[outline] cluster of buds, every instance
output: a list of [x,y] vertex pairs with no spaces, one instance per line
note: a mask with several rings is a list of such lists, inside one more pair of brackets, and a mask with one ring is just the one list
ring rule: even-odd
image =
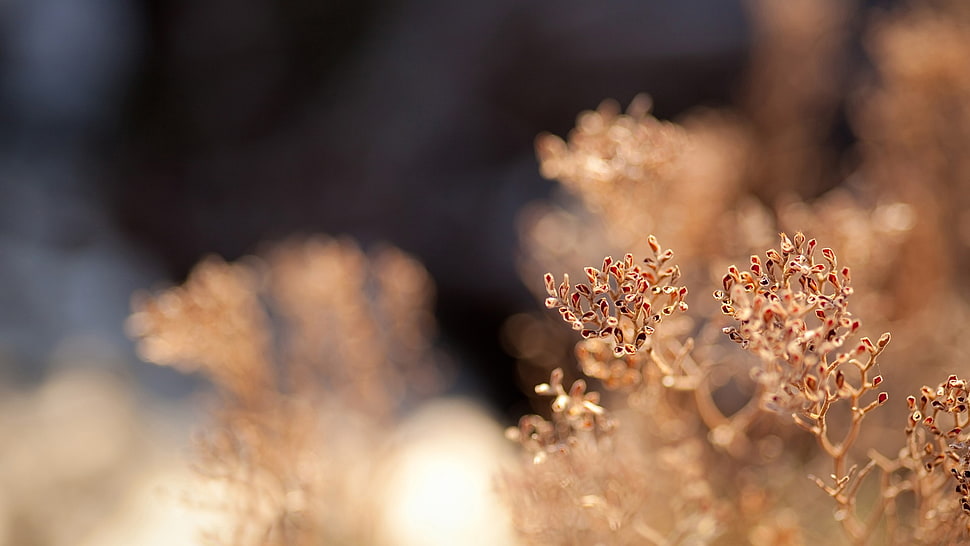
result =
[[563,320],[580,333],[584,339],[601,339],[611,343],[614,356],[634,355],[647,344],[656,327],[665,317],[689,309],[685,300],[688,288],[675,285],[680,276],[680,269],[675,265],[668,265],[674,253],[669,249],[664,251],[652,234],[647,239],[653,255],[637,263],[632,254],[626,254],[620,261],[606,256],[601,269],[585,267],[586,281],[571,287],[568,275],[557,285],[553,275],[548,273],[544,276],[545,286],[548,296],[545,302],[547,308],[558,308]]
[[907,402],[910,412],[906,429],[911,455],[921,462],[925,471],[930,472],[939,467],[946,468],[957,482],[956,492],[960,494],[960,502],[964,511],[970,515],[970,439],[966,433],[970,419],[970,407],[967,381],[959,378],[955,375],[950,375],[947,380],[934,389],[926,386],[922,387],[919,397],[909,395]]
[[[757,354],[766,366],[755,371],[755,379],[767,386],[765,404],[770,409],[806,412],[816,420],[834,399],[852,399],[854,411],[865,413],[887,401],[888,395],[881,391],[875,400],[862,408],[857,404],[861,395],[879,385],[883,379],[878,375],[870,379],[868,373],[891,339],[887,332],[875,342],[864,336],[855,346],[845,349],[862,324],[848,311],[848,299],[852,294],[851,273],[848,267],[839,267],[835,253],[829,248],[820,248],[821,260],[816,262],[817,241],[797,232],[793,238],[781,233],[780,250],[768,249],[764,259],[752,255],[748,271],[732,265],[723,279],[723,290],[715,291],[714,296],[721,304],[721,311],[736,321],[736,325],[724,328],[724,333],[744,348]],[[852,385],[842,368],[847,365],[855,368],[861,377]]]
[[581,379],[574,381],[568,391],[563,383],[564,373],[560,367],[551,372],[550,382],[538,384],[535,388],[536,394],[555,397],[551,403],[552,421],[548,421],[537,415],[527,415],[521,418],[518,427],[512,427],[506,431],[506,436],[511,440],[521,443],[534,457],[534,462],[538,463],[544,460],[548,453],[565,452],[583,438],[594,438],[598,435],[609,434],[614,430],[615,424],[608,412],[599,404],[600,396],[598,392],[588,391],[585,380]]
[[960,505],[965,514],[970,515],[970,446],[965,442],[958,442],[949,445],[948,455],[960,462],[955,466],[950,468],[951,473],[958,483],[955,489],[960,497]]

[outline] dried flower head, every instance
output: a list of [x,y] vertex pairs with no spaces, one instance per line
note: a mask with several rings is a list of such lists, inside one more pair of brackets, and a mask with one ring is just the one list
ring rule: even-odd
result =
[[[722,279],[723,289],[715,292],[714,297],[721,302],[722,312],[736,321],[735,325],[724,328],[724,333],[744,348],[759,355],[762,365],[753,371],[763,406],[768,409],[790,414],[795,424],[812,434],[825,454],[831,458],[833,471],[829,481],[813,477],[816,484],[835,500],[837,519],[854,542],[864,543],[879,519],[862,522],[855,510],[855,498],[864,479],[875,466],[874,460],[862,468],[848,464],[849,451],[857,439],[865,416],[888,401],[888,394],[881,390],[874,398],[869,395],[883,382],[882,375],[870,376],[878,358],[892,338],[886,332],[875,343],[865,336],[852,343],[862,324],[849,312],[848,303],[853,292],[850,269],[839,265],[835,252],[829,248],[820,248],[821,260],[816,257],[817,242],[798,231],[793,238],[781,233],[779,249],[767,249],[764,257],[752,256],[747,271],[732,265]],[[849,409],[848,429],[833,439],[832,410],[837,404]],[[877,515],[882,514],[890,497],[886,495],[879,505]]]
[[970,412],[968,383],[954,374],[935,388],[923,386],[919,395],[906,397],[910,412],[906,429],[908,440],[901,462],[914,473],[913,487],[917,495],[920,524],[917,530],[922,539],[943,541],[942,532],[947,540],[970,540],[970,430]]
[[[714,293],[723,313],[737,321],[737,325],[724,328],[724,332],[742,347],[757,354],[766,366],[755,371],[755,379],[765,386],[765,407],[799,413],[816,422],[833,401],[851,398],[854,411],[865,413],[886,401],[886,393],[880,393],[874,402],[862,407],[857,404],[859,398],[882,380],[868,380],[868,374],[891,337],[886,333],[875,343],[863,336],[855,346],[843,349],[859,330],[861,323],[849,313],[848,302],[853,292],[850,268],[839,266],[834,250],[821,248],[821,260],[815,260],[817,242],[798,232],[792,239],[781,233],[780,250],[769,249],[763,258],[752,255],[748,271],[731,266],[722,280],[723,289]],[[852,368],[859,376],[854,385],[845,375]]]
[[547,308],[557,308],[565,322],[580,332],[584,339],[600,338],[612,343],[614,356],[633,355],[644,346],[664,317],[689,309],[685,299],[687,288],[675,284],[680,277],[680,270],[676,265],[667,265],[673,256],[671,249],[663,250],[653,235],[647,238],[653,255],[636,264],[633,254],[628,253],[620,260],[614,261],[612,257],[605,257],[601,270],[591,266],[585,268],[586,282],[571,286],[567,274],[557,288],[555,279],[551,273],[545,274],[544,281],[548,297],[545,302]]

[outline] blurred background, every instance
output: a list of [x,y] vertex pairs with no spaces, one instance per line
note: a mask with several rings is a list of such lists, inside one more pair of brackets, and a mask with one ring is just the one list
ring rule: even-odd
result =
[[0,349],[5,379],[13,383],[42,381],[58,354],[92,353],[90,360],[120,360],[141,385],[167,396],[183,392],[180,375],[129,362],[133,354],[121,328],[132,291],[181,282],[192,265],[209,252],[232,260],[293,233],[348,234],[367,244],[389,242],[422,259],[436,280],[442,339],[462,364],[465,388],[486,396],[504,413],[516,398],[509,362],[497,344],[497,327],[512,311],[536,307],[516,274],[516,215],[527,202],[547,196],[553,184],[539,178],[532,142],[541,130],[565,134],[579,112],[610,96],[626,104],[637,92],[650,91],[659,117],[669,117],[692,105],[727,102],[746,58],[746,22],[739,3],[707,0],[676,3],[620,1],[604,6],[581,1],[487,3],[271,0],[165,2],[113,0],[9,0],[0,7],[2,34],[0,117]]
[[[591,2],[587,0],[460,2],[437,0],[6,0],[0,4],[0,415],[0,544],[142,543],[148,539],[111,522],[138,521],[137,506],[153,504],[156,486],[130,487],[148,468],[170,477],[199,414],[195,393],[205,389],[197,379],[138,361],[123,329],[133,291],[181,283],[194,263],[212,252],[232,261],[291,234],[349,234],[367,245],[388,241],[423,261],[437,285],[438,343],[455,365],[450,393],[474,396],[504,425],[528,409],[513,364],[499,343],[501,323],[512,314],[539,307],[517,275],[517,216],[527,203],[548,197],[554,184],[539,177],[532,143],[539,132],[567,133],[579,112],[611,97],[626,105],[639,91],[652,94],[658,119],[670,118],[696,105],[720,106],[736,100],[753,40],[743,2],[719,0]],[[175,501],[162,521],[187,521]],[[111,499],[84,511],[82,499]],[[179,542],[169,524],[164,543]],[[64,525],[48,525],[60,513]],[[161,493],[179,496],[174,485]]]

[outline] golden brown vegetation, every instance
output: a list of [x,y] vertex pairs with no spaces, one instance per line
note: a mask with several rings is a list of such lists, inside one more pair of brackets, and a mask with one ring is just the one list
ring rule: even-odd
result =
[[[970,187],[970,80],[963,61],[970,50],[970,12],[957,0],[924,3],[879,16],[866,36],[875,71],[848,110],[859,143],[849,153],[825,145],[847,76],[840,66],[852,9],[832,0],[753,1],[758,42],[746,94],[737,111],[693,111],[676,123],[653,118],[649,98],[637,97],[624,114],[613,101],[581,115],[568,139],[543,134],[536,143],[542,173],[565,189],[558,202],[536,205],[524,215],[522,270],[526,281],[576,334],[534,316],[513,316],[505,333],[542,408],[506,431],[525,456],[496,480],[523,544],[729,544],[784,545],[828,543],[840,536],[848,544],[961,544],[970,541],[970,392],[962,366],[969,348],[963,331],[970,309],[961,276],[970,260],[970,221],[965,210]],[[372,458],[408,389],[427,393],[435,384],[429,343],[431,280],[415,261],[392,249],[367,256],[351,242],[316,239],[282,245],[262,259],[230,264],[212,258],[199,265],[182,287],[137,299],[130,324],[145,360],[207,374],[222,396],[194,460],[202,475],[221,488],[230,526],[212,539],[227,544],[375,544],[372,517],[377,465]]]
[[228,264],[213,257],[197,265],[183,286],[136,299],[129,325],[144,359],[159,364],[200,371],[212,380],[221,397],[212,423],[198,440],[194,465],[218,495],[194,491],[195,501],[228,514],[226,527],[210,532],[209,541],[222,544],[374,544],[378,497],[363,492],[378,491],[381,458],[374,455],[385,447],[390,424],[407,388],[427,392],[435,386],[436,374],[428,341],[433,325],[430,312],[432,288],[428,274],[415,260],[390,247],[368,256],[350,241],[319,238],[279,245],[263,260]]
[[[638,97],[624,114],[612,101],[582,115],[566,140],[546,134],[536,142],[543,175],[560,181],[566,191],[559,203],[534,207],[525,219],[523,271],[532,286],[546,267],[568,272],[560,283],[546,273],[543,298],[574,331],[575,361],[533,349],[563,343],[563,336],[537,318],[516,317],[506,334],[521,360],[526,383],[555,368],[535,393],[555,395],[551,408],[525,417],[509,433],[528,454],[521,467],[505,473],[501,483],[521,537],[528,544],[798,544],[830,541],[841,535],[850,544],[965,544],[970,537],[970,438],[963,336],[958,335],[970,308],[959,280],[970,253],[963,237],[969,136],[965,118],[970,92],[960,54],[970,46],[970,12],[959,2],[930,2],[877,16],[867,39],[876,71],[850,110],[859,153],[842,158],[823,141],[836,106],[840,51],[850,11],[839,2],[754,2],[760,44],[742,110],[692,113],[679,123],[659,121],[649,114],[649,101]],[[715,297],[686,299],[688,289]],[[608,391],[605,397],[588,390],[597,384]]]

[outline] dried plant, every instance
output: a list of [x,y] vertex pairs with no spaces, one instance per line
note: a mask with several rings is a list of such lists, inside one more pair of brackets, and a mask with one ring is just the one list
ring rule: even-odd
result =
[[[854,10],[831,2],[753,3],[759,37],[743,112],[689,114],[679,123],[655,120],[641,97],[624,114],[611,102],[581,116],[567,139],[542,135],[536,143],[543,175],[560,181],[567,193],[554,204],[534,207],[525,217],[523,273],[573,331],[574,361],[547,358],[562,335],[528,321],[528,339],[510,334],[512,347],[544,347],[544,353],[518,351],[527,369],[557,368],[553,380],[536,391],[557,393],[549,419],[528,415],[510,435],[524,446],[524,463],[503,477],[503,490],[513,510],[528,509],[516,522],[527,543],[570,544],[570,530],[591,530],[595,511],[581,499],[617,484],[643,483],[641,496],[615,496],[608,505],[620,518],[591,535],[603,543],[717,543],[798,544],[833,540],[839,534],[850,544],[962,544],[970,540],[970,441],[967,386],[956,367],[969,353],[962,331],[969,309],[958,271],[965,269],[963,148],[970,144],[960,100],[967,88],[959,53],[970,46],[969,12],[962,3],[943,0],[908,5],[877,18],[867,38],[878,78],[864,86],[849,115],[861,138],[858,155],[839,159],[823,140],[841,100],[843,46]],[[572,365],[577,394],[598,383],[605,395],[586,400],[583,428],[564,424],[565,398]],[[665,511],[666,502],[687,507],[675,486],[659,501],[653,487],[671,482],[699,484],[706,511]],[[716,531],[687,537],[674,531],[701,512]],[[643,474],[589,473],[598,456]],[[714,299],[686,302],[686,289],[714,292]],[[650,233],[673,245],[681,267],[668,266],[671,256]],[[907,398],[912,385],[931,384],[941,376],[949,379]],[[664,466],[662,452],[683,454],[678,465]],[[665,514],[662,524],[638,525],[657,512]],[[535,282],[550,266],[564,272],[561,282],[549,274]],[[729,264],[750,254],[744,268]],[[863,331],[894,332],[865,337]]]
[[208,539],[221,544],[374,544],[374,517],[377,499],[366,492],[376,488],[377,454],[406,387],[431,388],[435,377],[429,343],[431,283],[426,271],[413,259],[390,247],[368,256],[350,241],[318,238],[278,245],[265,259],[229,264],[212,257],[197,265],[183,286],[136,298],[128,326],[145,360],[187,371],[198,370],[211,379],[221,398],[212,423],[199,438],[194,463],[213,497],[195,490],[196,501],[216,508],[226,515],[226,529],[213,529]]
[[[723,289],[713,295],[722,305],[722,312],[736,321],[736,326],[725,327],[724,332],[742,347],[758,355],[763,365],[752,372],[759,387],[756,395],[767,410],[791,414],[794,423],[816,437],[821,448],[832,460],[833,485],[816,478],[816,483],[837,502],[836,518],[842,522],[850,538],[857,542],[872,532],[855,519],[853,509],[859,485],[871,466],[856,474],[857,468],[848,466],[848,455],[859,434],[863,420],[870,411],[887,402],[888,393],[869,394],[883,382],[881,374],[870,377],[879,356],[890,342],[890,333],[885,333],[874,343],[866,336],[853,346],[850,342],[862,325],[848,310],[848,301],[853,292],[849,267],[839,268],[836,254],[829,248],[821,248],[822,261],[815,261],[816,240],[797,232],[793,239],[782,233],[780,250],[768,249],[763,260],[757,255],[751,257],[749,270],[742,271],[733,265],[723,279]],[[835,440],[830,424],[832,409],[847,404],[849,419],[848,430]],[[873,511],[871,521],[878,521],[879,511]]]
[[[717,494],[719,478],[704,461],[720,452],[748,455],[732,445],[755,440],[754,424],[759,412],[785,415],[816,439],[821,454],[830,460],[831,479],[811,478],[835,503],[834,515],[852,544],[866,544],[881,535],[887,543],[953,543],[970,538],[970,452],[966,430],[970,417],[966,383],[953,375],[937,389],[923,388],[920,398],[911,397],[906,446],[892,459],[872,450],[862,466],[852,460],[866,416],[890,400],[877,369],[891,338],[887,332],[874,342],[859,335],[862,324],[848,309],[853,290],[849,267],[840,266],[835,252],[798,232],[792,237],[782,234],[779,247],[751,257],[749,269],[730,267],[714,297],[733,324],[722,329],[729,339],[759,358],[751,372],[756,388],[744,408],[730,416],[721,414],[703,377],[710,370],[689,360],[690,342],[674,367],[657,350],[654,336],[663,317],[687,310],[685,288],[674,285],[678,268],[666,265],[673,254],[648,237],[653,256],[638,264],[630,253],[618,262],[606,257],[602,270],[588,267],[586,282],[571,286],[567,277],[557,286],[552,275],[546,275],[547,307],[558,309],[562,319],[585,339],[576,344],[582,371],[610,388],[627,392],[625,419],[616,419],[581,378],[566,390],[563,369],[554,369],[550,382],[536,386],[537,394],[554,396],[551,422],[537,415],[526,416],[508,434],[530,453],[530,462],[503,482],[526,543],[580,544],[593,539],[608,543],[712,543],[732,525],[751,525],[747,531],[734,529],[732,536],[800,542],[800,533],[771,526],[777,522],[733,520],[730,513],[744,510],[737,500]],[[665,489],[668,506],[693,507],[669,513],[660,527],[647,520],[658,504],[656,487],[670,480],[697,487]],[[693,391],[697,420],[681,416],[692,407],[669,396],[670,391]],[[877,495],[860,508],[864,484],[869,476],[878,476]],[[660,389],[647,410],[638,395],[653,386]],[[704,442],[692,435],[700,421],[710,426]],[[625,427],[649,431],[614,441]],[[664,465],[663,453],[679,453],[676,465]],[[904,506],[900,497],[915,495],[915,509]],[[625,471],[603,470],[604,459]],[[683,528],[704,529],[702,534],[682,534]],[[758,468],[757,458],[748,458],[746,467]],[[951,422],[944,431],[940,424],[946,413]],[[703,527],[697,527],[699,514],[705,514]],[[625,488],[636,483],[637,493]]]
[[[504,476],[503,489],[535,492],[538,496],[510,496],[513,517],[527,544],[583,544],[592,543],[629,544],[690,544],[707,542],[721,533],[717,504],[699,464],[700,447],[688,438],[653,431],[656,450],[641,450],[643,438],[629,430],[614,436],[615,418],[600,405],[600,393],[587,392],[586,380],[576,379],[567,391],[562,368],[553,370],[549,382],[536,385],[536,394],[553,396],[551,422],[538,415],[527,415],[506,435],[519,443],[531,454],[532,471]],[[664,318],[687,310],[686,289],[675,284],[680,275],[678,267],[669,263],[674,254],[649,238],[652,256],[638,263],[630,253],[621,260],[604,259],[602,269],[586,267],[586,282],[571,286],[567,275],[557,287],[552,275],[546,274],[547,307],[559,309],[561,317],[585,338],[576,348],[587,375],[601,379],[607,388],[634,389],[644,393],[662,384],[669,388],[687,376],[678,371],[677,362],[667,360],[656,332]],[[648,408],[658,424],[673,425],[658,398]],[[664,479],[654,472],[665,468]],[[665,510],[657,510],[663,498]]]
[[[904,468],[911,474],[910,482],[915,498],[918,524],[914,538],[923,543],[953,543],[967,540],[970,535],[970,457],[965,430],[970,420],[967,403],[967,382],[952,375],[936,388],[922,387],[919,397],[910,395],[906,400],[911,412],[906,430],[907,446],[901,453],[897,466]],[[955,486],[956,495],[950,494],[950,488]]]
[[[580,116],[567,138],[543,134],[535,143],[543,175],[562,183],[557,202],[536,205],[523,216],[522,271],[529,285],[573,331],[529,315],[514,316],[506,330],[509,344],[524,363],[523,378],[535,378],[536,410],[507,431],[523,458],[497,481],[524,544],[807,544],[843,539],[848,544],[962,544],[970,541],[970,391],[959,366],[970,351],[962,331],[970,309],[959,275],[970,261],[967,214],[968,79],[961,60],[970,49],[970,10],[957,0],[938,0],[905,7],[877,18],[867,38],[876,76],[848,107],[860,143],[843,157],[825,142],[848,82],[841,66],[854,8],[831,1],[751,2],[758,41],[743,106],[736,110],[691,112],[678,121],[657,120],[645,95],[623,111],[611,100]],[[430,352],[430,279],[415,261],[392,249],[367,256],[350,242],[318,239],[283,244],[262,258],[231,264],[212,258],[199,265],[182,287],[138,299],[129,325],[146,360],[208,375],[222,397],[211,427],[200,439],[196,465],[220,489],[231,526],[213,539],[230,544],[374,543],[366,518],[373,510],[375,462],[360,454],[376,452],[403,399],[435,388]],[[688,291],[714,294],[688,303]]]
[[[743,168],[738,168],[746,151],[747,134],[736,118],[726,114],[700,113],[680,124],[659,121],[650,114],[651,102],[646,96],[638,96],[622,115],[616,102],[605,101],[597,110],[581,114],[567,142],[553,135],[542,135],[537,140],[536,147],[543,175],[561,181],[565,189],[583,206],[537,210],[527,222],[527,258],[537,271],[538,265],[562,264],[566,270],[581,266],[574,256],[586,256],[588,260],[604,251],[621,252],[640,242],[645,233],[655,233],[674,247],[686,249],[688,262],[692,256],[715,250],[721,241],[711,235],[715,223],[723,211],[731,208]],[[681,222],[677,220],[689,213],[696,218],[696,222]],[[669,203],[663,207],[643,206],[655,202]]]

